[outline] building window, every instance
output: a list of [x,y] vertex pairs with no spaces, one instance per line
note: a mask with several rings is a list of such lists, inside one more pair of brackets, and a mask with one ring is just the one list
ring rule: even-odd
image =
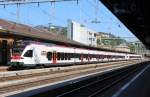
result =
[[96,34],[96,33],[94,33],[94,37],[98,36]]
[[89,35],[92,35],[91,31],[90,33],[89,31]]
[[89,40],[92,40],[92,38],[89,38]]

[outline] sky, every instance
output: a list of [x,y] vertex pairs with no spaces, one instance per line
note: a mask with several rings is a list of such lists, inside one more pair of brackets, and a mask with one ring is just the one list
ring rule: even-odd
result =
[[[71,19],[84,25],[88,28],[94,30],[98,32],[103,32],[110,33],[123,38],[127,40],[128,41],[135,41],[137,40],[134,35],[130,32],[130,30],[125,27],[106,7],[98,0],[79,0],[79,1],[78,5],[77,2],[73,1],[67,2],[50,3],[40,3],[39,5],[37,4],[30,4],[20,5],[18,8],[17,5],[10,5],[4,6],[6,7],[0,5],[0,18],[3,19],[4,19],[25,24],[32,26],[43,25],[48,26],[48,24],[49,24],[67,27],[67,20],[70,19]],[[91,21],[95,20],[96,19],[101,22],[99,23],[92,23]]]

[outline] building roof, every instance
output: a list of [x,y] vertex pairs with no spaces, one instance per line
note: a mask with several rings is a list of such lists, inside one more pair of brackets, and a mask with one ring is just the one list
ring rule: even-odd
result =
[[78,42],[74,41],[73,41],[62,36],[55,33],[51,33],[48,31],[44,30],[40,30],[33,27],[21,24],[13,22],[0,19],[0,26],[3,30],[10,31],[7,33],[15,35],[19,35],[27,37],[38,38],[48,40],[60,42],[73,44],[84,45]]
[[[88,46],[72,40],[66,38],[66,37],[59,35],[55,33],[52,33],[46,30],[40,30],[30,26],[14,22],[1,19],[0,20],[0,35],[4,34],[5,35],[16,36],[14,35],[19,36],[26,37],[32,39],[38,39],[50,42],[50,41],[53,42],[59,43],[72,46],[81,47],[87,48],[89,49],[93,49],[107,51],[116,52],[120,52],[122,51],[116,51],[107,49],[103,49],[101,48]],[[123,53],[127,53],[128,52],[121,52]]]

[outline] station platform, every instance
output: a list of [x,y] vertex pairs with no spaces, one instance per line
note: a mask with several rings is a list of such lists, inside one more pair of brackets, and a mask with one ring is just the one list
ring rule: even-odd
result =
[[149,66],[148,66],[145,68],[140,72],[132,79],[126,84],[120,88],[118,92],[115,92],[117,93],[112,96],[113,97],[150,97],[150,63]]
[[140,71],[134,75],[133,75],[127,79],[125,79],[122,83],[118,84],[110,89],[109,89],[101,95],[98,95],[98,97],[150,97],[150,64],[148,65]]
[[[82,81],[94,78],[98,78],[98,76],[106,73],[106,74],[116,69],[108,68],[110,69],[103,69],[102,71],[98,70],[98,71],[85,74],[81,74],[81,70],[80,73],[78,76],[71,76],[63,77],[58,80],[59,79],[54,79],[54,82],[46,83],[48,84],[39,85],[40,86],[36,85],[36,86],[25,89],[9,92],[6,92],[5,96],[7,95],[9,97],[25,97],[33,95],[34,96],[35,94],[38,97],[37,94],[41,93],[45,93],[47,91],[58,89],[60,88],[82,82]],[[137,80],[141,76],[143,77],[145,75],[141,75],[147,71],[149,68],[149,74],[150,72],[150,65],[148,65],[144,63],[146,62],[140,64],[140,65],[142,68],[137,71],[138,72],[132,75],[128,78],[123,80],[123,82],[121,82],[121,86],[119,83],[118,86],[114,85],[115,87],[110,89],[111,91],[108,89],[107,93],[102,93],[103,95],[97,97],[150,97],[148,96],[134,96],[133,93],[136,93],[136,91],[128,93],[122,94],[123,93],[128,91],[126,89],[130,87],[128,86],[134,87],[138,84],[135,84],[134,83],[136,79]],[[133,64],[127,64],[127,67],[133,66]],[[122,67],[117,67],[116,70],[120,68]],[[35,79],[41,79],[39,77]],[[139,91],[142,89],[139,89],[138,93],[140,93]],[[148,85],[148,83],[150,80],[148,80],[147,83]],[[145,88],[143,87],[138,87],[141,88]],[[16,72],[20,72],[22,71],[18,71]],[[22,81],[23,82],[25,79],[22,80]],[[18,79],[16,82],[18,83]],[[132,84],[133,84],[135,85],[131,86]],[[11,75],[9,76],[12,76],[12,72]],[[64,74],[65,73],[61,74],[64,75]],[[143,84],[139,85],[142,86],[142,85]],[[11,85],[10,85],[11,87],[13,86]],[[131,93],[132,95],[130,96]],[[69,66],[68,68],[70,68]],[[8,71],[7,73],[9,73]],[[39,83],[41,84],[41,82]],[[2,85],[4,85],[3,83]],[[138,88],[137,86],[136,88]],[[50,93],[52,93],[51,91]],[[18,76],[18,73],[17,74]],[[56,78],[56,75],[55,76]],[[148,78],[148,75],[147,76]],[[31,81],[31,78],[30,79]],[[8,83],[7,84],[8,86]],[[149,88],[148,89],[149,91]]]
[[6,71],[9,67],[10,66],[0,65],[0,71]]

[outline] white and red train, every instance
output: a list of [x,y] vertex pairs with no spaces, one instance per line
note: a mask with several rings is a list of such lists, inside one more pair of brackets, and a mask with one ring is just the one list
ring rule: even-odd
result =
[[28,67],[37,66],[41,66],[60,65],[79,64],[92,63],[101,62],[112,61],[125,60],[142,59],[142,57],[141,55],[126,53],[115,52],[105,51],[95,50],[85,49],[74,47],[69,47],[61,46],[53,44],[48,43],[44,43],[29,41],[17,41],[14,45],[12,49],[11,60],[10,62],[11,66],[30,66]]

